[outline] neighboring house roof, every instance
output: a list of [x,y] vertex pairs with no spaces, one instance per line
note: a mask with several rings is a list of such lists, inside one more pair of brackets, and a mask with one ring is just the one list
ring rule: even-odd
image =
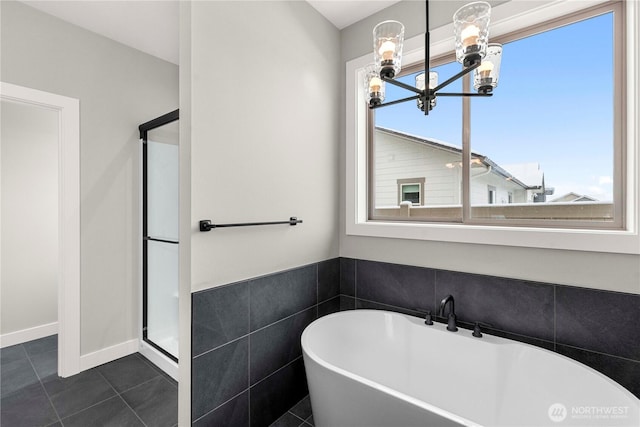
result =
[[[496,163],[488,157],[472,151],[470,156],[474,159],[477,159],[486,167],[491,169],[491,171],[520,186],[526,189],[544,189],[544,174],[540,171],[537,162],[535,165],[540,173],[539,177],[527,176],[529,181],[522,180],[519,175],[510,171]],[[375,130],[384,133],[395,136],[416,143],[429,146],[438,149],[462,155],[462,149],[454,145],[435,139],[428,139],[387,128],[376,126]]]
[[544,181],[544,174],[540,167],[539,163],[535,162],[528,163],[522,163],[518,164],[504,165],[503,167],[511,173],[519,177],[519,179],[525,183],[530,186],[541,186]]
[[571,192],[564,195],[554,199],[550,201],[553,202],[578,202],[597,201],[597,199],[587,195],[582,195],[577,193]]

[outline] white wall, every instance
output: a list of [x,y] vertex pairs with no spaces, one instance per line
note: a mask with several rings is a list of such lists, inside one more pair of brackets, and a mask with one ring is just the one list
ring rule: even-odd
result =
[[40,12],[21,3],[2,0],[1,45],[2,54],[1,71],[2,81],[80,99],[81,176],[81,353],[86,354],[136,338],[140,306],[139,295],[139,241],[138,125],[177,108],[178,104],[178,67]]
[[[222,2],[193,2],[191,17],[191,133],[191,221],[194,232],[191,241],[191,283],[194,291],[274,272],[337,256],[338,128],[337,124],[339,69],[339,32],[305,2]],[[279,226],[221,229],[202,234],[197,231],[198,221],[204,219],[225,223],[287,220],[291,216],[299,217],[305,222],[297,227]]]
[[[498,246],[365,237],[347,236],[345,230],[345,192],[344,188],[345,150],[341,149],[341,197],[340,256],[484,274],[634,293],[640,293],[640,256],[621,254]],[[406,39],[424,33],[424,2],[403,1],[346,28],[341,31],[342,76],[348,61],[371,52],[371,30],[379,22],[386,19],[395,19],[404,23]],[[432,29],[450,23],[452,14],[463,2],[438,2],[431,2],[430,19]],[[345,81],[343,77],[342,81],[341,132],[342,147],[345,146],[345,118],[344,101]],[[540,2],[530,2],[535,6]],[[499,2],[491,2],[494,6]]]
[[3,100],[1,110],[0,156],[1,160],[1,262],[0,335],[21,331],[57,322],[58,234],[58,111]]
[[[338,116],[341,77],[339,31],[305,2],[294,1],[252,2],[217,1],[181,4],[181,216],[191,218],[181,222],[181,335],[180,358],[189,358],[190,313],[189,292],[246,279],[335,257],[338,253]],[[298,216],[305,223],[292,227],[287,225],[212,230],[207,233],[197,232],[199,219],[208,219],[218,223],[286,220],[291,216]],[[188,364],[180,364],[179,415],[180,425],[190,424],[190,373]]]

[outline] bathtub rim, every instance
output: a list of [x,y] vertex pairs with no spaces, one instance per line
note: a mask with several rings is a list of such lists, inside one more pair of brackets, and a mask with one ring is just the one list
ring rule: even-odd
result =
[[[305,328],[301,337],[301,344],[304,355],[309,357],[313,362],[331,371],[344,375],[348,378],[400,399],[407,401],[419,407],[469,427],[482,427],[482,425],[438,407],[410,396],[402,392],[347,371],[324,360],[309,348],[309,340],[310,330],[323,320],[336,317],[361,313],[381,315],[388,314],[406,321],[421,320],[419,317],[386,310],[368,309],[357,309],[337,312],[316,319]],[[592,374],[596,375],[603,379],[617,390],[628,396],[640,408],[640,400],[625,387],[606,375],[580,362],[559,353],[527,343],[487,334],[493,343],[499,345],[511,345],[516,344],[524,346],[553,355],[580,367],[585,368]],[[446,332],[446,324],[435,322],[431,326]],[[471,332],[470,330],[462,329],[462,330]]]
[[340,374],[350,379],[397,398],[408,402],[433,413],[468,427],[483,427],[483,425],[477,423],[433,405],[410,396],[392,388],[373,381],[352,373],[327,362],[321,358],[314,352],[309,349],[307,345],[310,332],[308,332],[311,326],[322,319],[333,317],[346,314],[350,311],[356,312],[372,312],[377,314],[384,313],[396,314],[402,317],[417,317],[384,310],[363,309],[340,312],[330,314],[317,319],[305,328],[301,337],[301,342],[303,353],[311,359],[315,363],[326,369]]

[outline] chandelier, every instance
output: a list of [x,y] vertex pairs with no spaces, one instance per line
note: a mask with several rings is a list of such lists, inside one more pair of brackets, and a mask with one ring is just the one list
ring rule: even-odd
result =
[[[481,1],[471,3],[458,9],[453,16],[456,58],[464,67],[461,71],[438,85],[438,73],[430,70],[429,64],[430,52],[429,17],[429,1],[425,0],[425,48],[424,71],[415,77],[415,87],[394,79],[399,73],[401,69],[402,50],[404,39],[404,26],[400,22],[390,20],[379,23],[373,31],[374,62],[365,69],[365,85],[366,101],[371,109],[378,108],[415,100],[419,109],[426,115],[435,107],[437,96],[492,96],[493,89],[497,86],[503,45],[495,43],[488,44],[489,24],[491,7],[488,3]],[[477,93],[455,93],[441,92],[439,91],[472,71],[474,72],[474,87]],[[385,82],[400,87],[414,93],[416,95],[384,103],[385,93]]]

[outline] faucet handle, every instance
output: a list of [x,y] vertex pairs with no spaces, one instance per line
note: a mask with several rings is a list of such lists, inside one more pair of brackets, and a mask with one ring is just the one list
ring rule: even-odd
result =
[[483,336],[482,332],[481,331],[480,323],[478,322],[476,322],[473,331],[472,336],[477,337],[479,338]]
[[491,328],[493,326],[490,324],[486,323],[477,321],[474,326],[474,330],[473,331],[472,336],[477,337],[479,338],[483,336],[481,329],[481,325],[483,327],[487,327]]
[[424,320],[425,318],[425,324],[429,325],[433,325],[433,321],[435,317],[432,313],[432,311],[419,308],[415,308],[414,311],[418,313],[423,314],[425,315]]
[[427,325],[433,325],[433,321],[431,311],[427,310],[429,311],[426,312],[425,319],[424,323]]

